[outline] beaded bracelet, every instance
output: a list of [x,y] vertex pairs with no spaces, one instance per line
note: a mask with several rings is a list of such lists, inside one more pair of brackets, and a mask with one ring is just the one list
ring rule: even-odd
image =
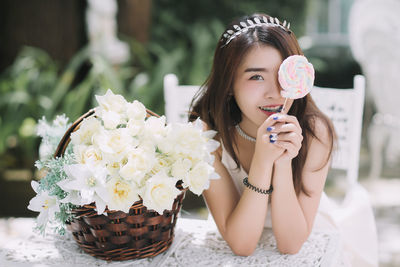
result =
[[258,193],[265,194],[271,194],[273,190],[273,187],[271,183],[269,190],[261,189],[253,185],[248,182],[248,177],[245,177],[243,180],[243,184],[250,189]]

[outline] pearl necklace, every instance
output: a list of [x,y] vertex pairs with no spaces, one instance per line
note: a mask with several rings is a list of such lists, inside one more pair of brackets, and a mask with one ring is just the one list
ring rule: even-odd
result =
[[251,142],[256,142],[256,138],[252,137],[248,135],[240,128],[239,124],[236,124],[235,127],[239,135],[245,139]]

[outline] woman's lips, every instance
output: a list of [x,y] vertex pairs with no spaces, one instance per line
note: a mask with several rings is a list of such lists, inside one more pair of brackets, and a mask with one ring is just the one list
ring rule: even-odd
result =
[[268,116],[269,116],[273,114],[281,112],[283,105],[267,105],[269,106],[265,106],[259,107],[260,111],[261,111]]
[[264,113],[266,116],[267,114],[267,117],[271,116],[272,114],[279,113],[277,112],[271,112],[265,111],[260,109],[260,111]]

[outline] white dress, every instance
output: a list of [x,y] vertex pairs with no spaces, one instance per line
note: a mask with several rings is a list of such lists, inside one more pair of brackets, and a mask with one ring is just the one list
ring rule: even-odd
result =
[[[334,202],[323,192],[314,224],[313,229],[321,229],[334,230],[338,232],[340,236],[341,248],[345,266],[365,267],[374,266],[378,266],[377,237],[375,222],[372,209],[367,191],[361,185],[357,184],[347,191],[344,201],[339,205]],[[236,164],[232,158],[221,143],[222,149],[222,156],[221,161],[231,176],[237,190],[241,195],[244,189],[243,179],[247,174],[242,167],[236,169]],[[270,208],[268,210],[265,227],[272,228]]]

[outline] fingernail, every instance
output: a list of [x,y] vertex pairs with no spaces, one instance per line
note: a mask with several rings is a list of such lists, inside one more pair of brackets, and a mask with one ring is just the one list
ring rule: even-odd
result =
[[267,131],[269,132],[275,129],[276,128],[272,126],[268,126],[270,127],[267,127]]
[[273,140],[270,140],[270,143],[275,143],[277,141]]
[[274,143],[277,139],[277,134],[272,134],[269,136],[270,140],[270,141],[274,141]]
[[273,120],[278,120],[279,119],[279,115],[278,117],[277,115],[273,117]]

